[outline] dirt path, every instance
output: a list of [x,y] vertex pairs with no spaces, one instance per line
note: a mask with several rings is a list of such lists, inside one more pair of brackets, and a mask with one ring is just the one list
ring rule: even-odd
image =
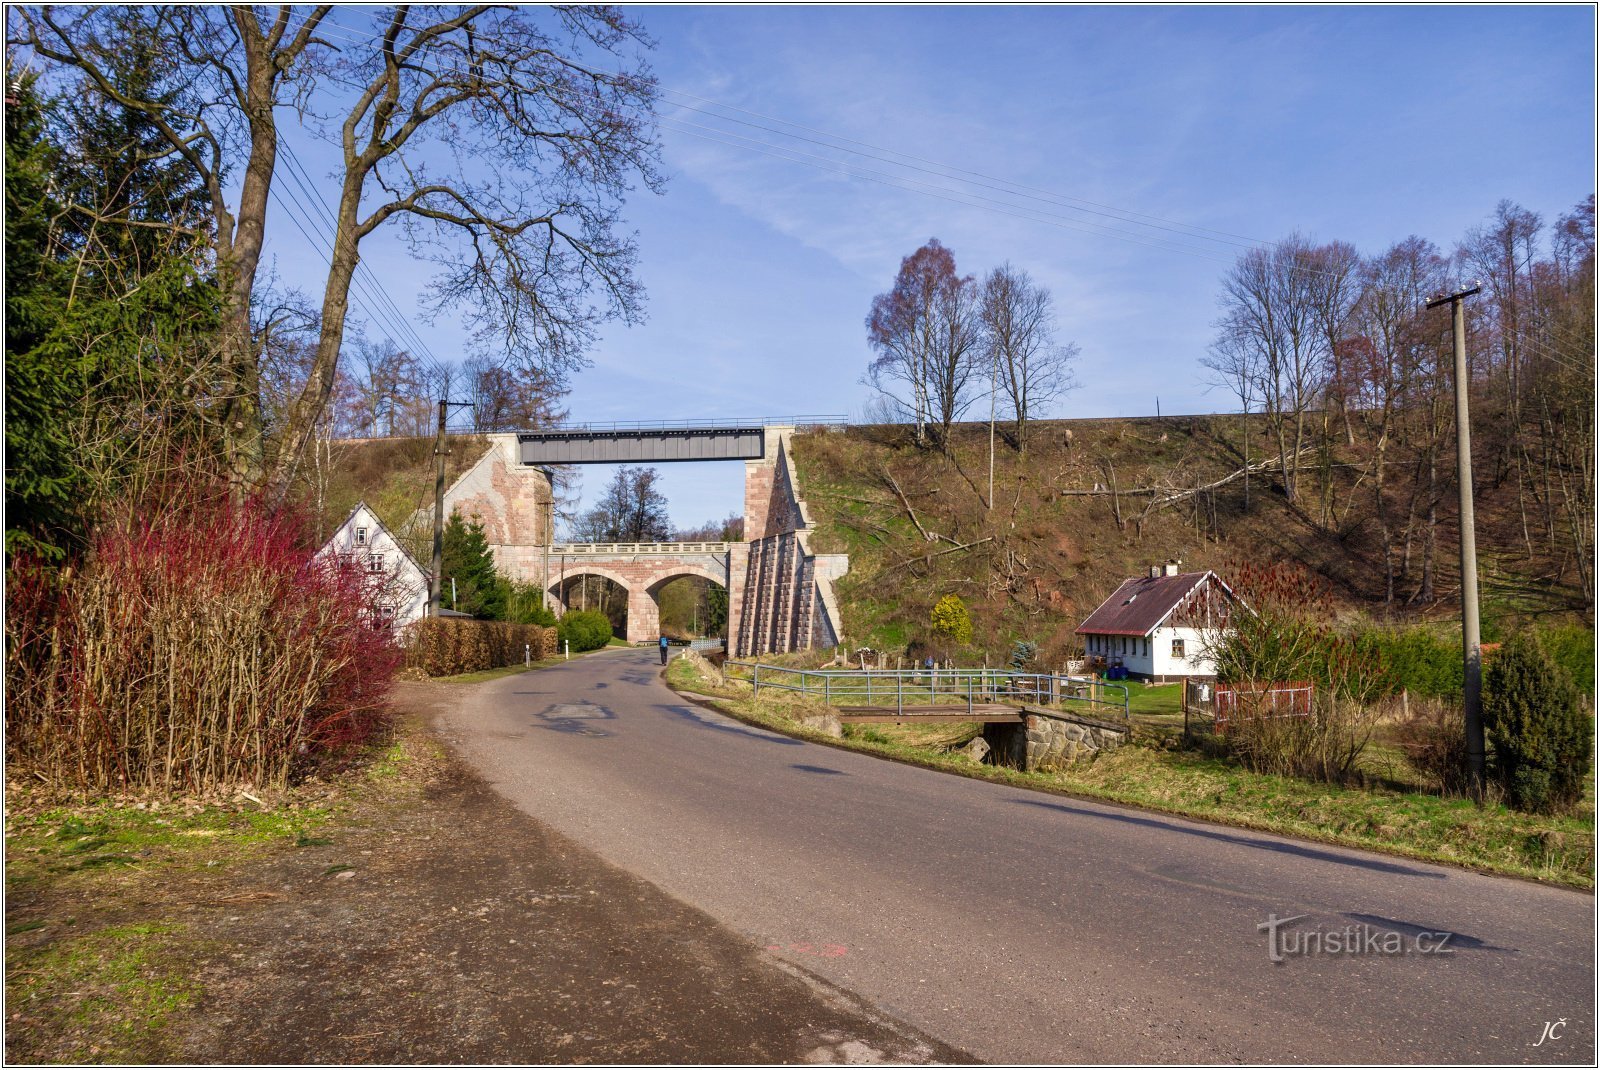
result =
[[[967,1062],[971,1058],[891,1022],[773,958],[693,910],[520,814],[427,737],[422,726],[440,705],[462,698],[460,686],[410,683],[400,696],[412,713],[403,782],[359,793],[309,845],[281,848],[220,872],[202,867],[123,884],[117,903],[78,898],[76,923],[176,926],[181,934],[166,951],[183,962],[198,994],[172,1018],[153,1057],[192,1062],[401,1063]],[[7,1061],[47,1060],[68,1054],[13,1016]],[[45,886],[12,892],[7,910],[8,925],[61,913]],[[18,939],[49,941],[47,925]]]

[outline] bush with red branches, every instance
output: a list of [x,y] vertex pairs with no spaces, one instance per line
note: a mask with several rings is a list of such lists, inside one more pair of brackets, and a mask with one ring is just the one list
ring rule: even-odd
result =
[[7,594],[7,757],[12,766],[59,786],[108,791],[178,793],[242,784],[279,786],[327,748],[363,739],[379,723],[401,654],[388,632],[371,627],[377,592],[367,577],[318,557],[303,517],[213,495],[171,504],[106,525],[94,536],[79,568],[53,572],[28,559],[11,562]]

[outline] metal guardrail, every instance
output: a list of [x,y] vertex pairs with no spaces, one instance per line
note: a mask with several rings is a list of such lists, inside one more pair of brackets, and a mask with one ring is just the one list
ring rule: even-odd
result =
[[584,556],[615,554],[681,554],[702,553],[723,554],[729,551],[730,544],[726,542],[693,542],[651,543],[620,543],[606,544],[572,543],[551,544],[548,548],[549,555]]
[[[1104,716],[1118,715],[1126,724],[1129,720],[1129,690],[1125,685],[1065,676],[990,669],[874,670],[804,670],[760,663],[729,660],[723,668],[747,670],[756,695],[764,687],[788,691],[822,699],[827,704],[877,706],[903,712],[907,706],[946,705],[965,706],[970,715],[975,704],[1026,704],[1072,708],[1071,703]],[[1120,702],[1101,697],[1106,691],[1120,692]]]

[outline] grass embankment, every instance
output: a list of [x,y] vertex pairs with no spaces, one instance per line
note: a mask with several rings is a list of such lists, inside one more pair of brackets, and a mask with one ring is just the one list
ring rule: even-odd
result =
[[329,845],[356,805],[366,812],[417,797],[421,772],[440,751],[415,725],[401,725],[342,772],[281,793],[237,796],[224,802],[75,802],[49,798],[24,785],[10,785],[6,823],[6,1062],[183,1062],[182,1019],[205,997],[204,964],[217,950],[192,930],[203,912],[241,908],[270,893],[237,888],[234,871],[274,855]]
[[952,751],[977,734],[977,726],[846,726],[843,741],[796,726],[793,717],[819,709],[820,703],[785,693],[754,695],[746,683],[709,677],[689,659],[673,659],[666,678],[674,687],[716,698],[720,707],[739,718],[792,735],[944,771],[1020,786],[1101,799],[1246,828],[1587,889],[1594,888],[1594,827],[1592,803],[1580,814],[1558,817],[1523,814],[1498,804],[1480,806],[1468,800],[1379,788],[1350,788],[1251,773],[1224,759],[1171,747],[1171,731],[1139,732],[1172,723],[1167,688],[1133,689],[1133,720],[1143,742],[1060,771],[1028,773],[981,764]]

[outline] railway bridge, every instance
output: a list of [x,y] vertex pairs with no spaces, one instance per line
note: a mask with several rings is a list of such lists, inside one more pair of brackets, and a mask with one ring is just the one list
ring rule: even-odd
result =
[[[832,583],[849,568],[846,554],[816,554],[809,546],[813,525],[793,472],[790,441],[797,425],[836,426],[843,417],[801,417],[786,423],[756,421],[595,425],[489,436],[492,449],[446,491],[446,508],[480,520],[498,567],[515,580],[538,583],[558,613],[566,610],[584,575],[604,577],[628,592],[628,641],[653,642],[659,631],[659,592],[672,579],[692,575],[723,586],[728,593],[729,650],[739,658],[837,644],[843,636]],[[552,542],[548,466],[562,464],[670,463],[739,460],[745,464],[744,542],[584,544]]]

